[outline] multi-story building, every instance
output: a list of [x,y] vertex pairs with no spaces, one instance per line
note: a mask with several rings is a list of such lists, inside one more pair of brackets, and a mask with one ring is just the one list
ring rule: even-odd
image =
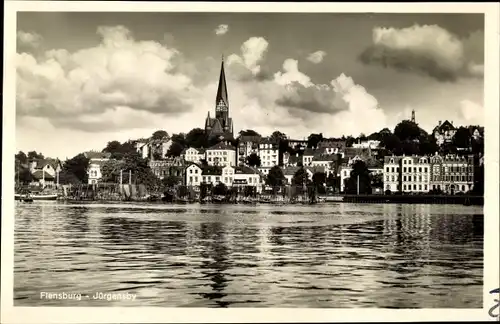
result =
[[191,186],[199,186],[202,182],[202,172],[203,170],[201,166],[195,163],[190,163],[187,167],[185,173],[185,181],[186,185]]
[[222,167],[216,166],[211,166],[203,169],[202,174],[202,182],[208,184],[216,185],[221,182],[222,174]]
[[288,142],[288,146],[293,149],[296,150],[305,150],[307,146],[308,142],[307,139],[299,140],[293,139],[289,139]]
[[305,166],[310,166],[312,162],[315,155],[315,150],[314,150],[311,148],[306,148],[302,156],[302,165]]
[[[340,191],[343,192],[346,190],[345,186],[350,177],[352,170],[353,163],[351,164],[346,163],[340,166]],[[382,163],[372,159],[367,161],[366,164],[369,171],[372,176],[380,174],[384,175],[384,168],[382,164]]]
[[261,140],[261,136],[240,136],[239,140],[238,149],[238,161],[240,165],[246,164],[247,158],[252,154],[260,155],[259,154],[259,144]]
[[443,122],[439,121],[438,125],[435,127],[432,133],[435,139],[436,139],[436,143],[440,146],[444,144],[444,143],[448,143],[451,142],[457,130],[453,125],[453,122],[450,122],[447,120],[442,123]]
[[424,193],[430,190],[429,183],[430,185],[430,159],[425,156],[403,156],[401,159],[401,169],[400,169],[402,178],[401,181],[402,188],[402,192],[407,193]]
[[256,192],[261,192],[263,182],[258,170],[250,167],[244,166],[238,166],[234,168],[232,186],[252,186],[256,187]]
[[189,147],[191,148],[184,149],[181,154],[181,157],[187,162],[191,162],[198,163],[202,160],[205,159],[205,151],[204,149],[200,149]]
[[398,156],[385,156],[384,159],[384,170],[383,174],[384,184],[384,190],[394,192],[400,192],[402,187],[401,186],[401,161],[402,157]]
[[443,156],[435,155],[430,158],[431,163],[430,186],[431,186],[430,190],[442,191],[446,193],[452,194],[460,192],[464,193],[473,189],[474,179],[474,159],[473,155],[464,156],[450,155]]
[[182,181],[185,175],[186,165],[185,161],[180,157],[175,157],[173,158],[168,158],[164,160],[150,160],[148,164],[152,171],[158,178],[162,179],[169,176],[178,178]]
[[374,140],[367,140],[365,141],[358,141],[358,143],[353,143],[352,147],[355,148],[363,148],[378,149],[380,146],[380,141]]
[[274,166],[277,166],[279,163],[279,144],[276,142],[268,138],[265,138],[260,141],[259,145],[258,154],[260,158],[261,163],[259,169],[259,171],[265,174],[268,174],[270,169]]
[[155,139],[151,138],[146,140],[140,140],[136,142],[136,148],[138,153],[144,158],[156,159],[156,157],[163,159],[166,155],[169,149],[173,143],[172,139],[168,136],[164,136],[166,137]]
[[335,162],[339,159],[337,154],[315,154],[310,164],[311,167],[323,167],[327,177],[331,174],[335,174],[335,170],[334,166]]
[[85,152],[84,155],[89,161],[89,165],[87,170],[88,178],[88,184],[97,184],[101,180],[102,176],[102,172],[101,168],[106,162],[110,160],[111,154],[106,152],[97,152],[92,151],[88,152]]
[[345,149],[346,145],[346,141],[336,140],[322,140],[318,145],[318,151],[322,154],[341,154],[343,158],[343,156]]
[[227,143],[219,142],[219,143],[211,147],[206,150],[206,160],[208,165],[217,166],[236,166],[236,149],[232,146]]

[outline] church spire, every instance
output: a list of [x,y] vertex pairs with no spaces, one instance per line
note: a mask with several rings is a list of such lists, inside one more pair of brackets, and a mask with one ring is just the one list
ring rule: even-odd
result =
[[220,76],[219,81],[217,94],[216,99],[216,105],[218,105],[221,99],[227,108],[229,106],[228,99],[226,82],[224,68],[224,57],[222,54],[222,59]]

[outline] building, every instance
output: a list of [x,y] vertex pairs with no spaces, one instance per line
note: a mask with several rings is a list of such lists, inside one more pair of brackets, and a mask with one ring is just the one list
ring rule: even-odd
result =
[[232,186],[240,187],[251,186],[257,187],[256,188],[257,193],[262,191],[262,184],[261,177],[258,170],[250,167],[244,166],[238,166],[234,168]]
[[401,161],[402,157],[396,156],[384,156],[384,163],[383,167],[384,169],[383,173],[384,191],[396,192],[400,192],[402,187],[401,186]]
[[403,156],[401,159],[401,187],[403,193],[425,193],[430,191],[430,159],[425,156]]
[[445,143],[447,143],[451,142],[457,130],[453,125],[453,122],[450,122],[447,120],[442,123],[439,121],[438,125],[435,127],[432,133],[438,145],[441,146]]
[[136,142],[136,147],[137,151],[144,159],[148,158],[153,159],[161,159],[165,158],[167,153],[173,142],[169,135],[159,139],[155,139],[151,138],[146,140],[140,140]]
[[208,164],[214,166],[236,166],[236,149],[232,146],[224,142],[220,142],[215,145],[211,147],[206,150],[206,156],[205,158]]
[[371,150],[378,149],[380,146],[380,141],[374,140],[367,140],[365,141],[358,141],[358,143],[353,143],[352,147],[355,148],[363,148],[367,149],[368,148],[373,149]]
[[191,186],[199,186],[202,182],[202,174],[203,170],[202,168],[199,164],[195,163],[191,163],[186,167],[185,174],[185,181],[186,185]]
[[464,156],[452,155],[440,156],[436,154],[430,158],[431,165],[430,176],[430,190],[441,191],[448,194],[454,194],[459,192],[464,193],[473,189],[474,179],[474,159],[473,155]]
[[180,157],[175,157],[173,158],[168,158],[164,160],[150,160],[148,164],[152,171],[158,178],[163,179],[167,177],[176,177],[179,179],[179,183],[182,182],[185,177],[186,164],[184,160]]
[[211,184],[215,186],[216,185],[221,182],[222,172],[222,167],[218,166],[208,166],[210,167],[205,167],[202,172],[202,182],[206,184]]
[[346,147],[345,150],[344,155],[343,157],[347,159],[349,165],[353,164],[356,160],[366,161],[372,158],[373,156],[372,151],[370,147],[366,148],[362,148]]
[[314,150],[310,148],[306,148],[302,156],[302,164],[303,166],[307,166],[311,165],[313,159],[315,155],[315,150]]
[[239,140],[238,149],[238,161],[240,165],[246,164],[246,161],[248,157],[252,154],[254,154],[258,155],[259,149],[259,144],[261,140],[261,136],[240,136]]
[[[340,166],[340,191],[343,192],[346,190],[345,186],[350,177],[352,170],[352,164],[345,163]],[[374,176],[379,174],[383,175],[384,173],[384,167],[382,163],[376,160],[372,159],[366,162],[366,165],[371,175]]]
[[305,150],[307,147],[308,141],[307,139],[299,140],[293,139],[289,139],[288,142],[288,146],[293,149],[296,150]]
[[[51,181],[48,179],[52,179],[57,183],[59,173],[62,169],[62,162],[58,159],[36,159],[29,162],[29,169],[31,173],[34,177],[40,176],[40,184],[48,185]],[[48,175],[46,176],[44,182],[44,175]]]
[[283,174],[286,180],[287,185],[288,184],[292,184],[292,180],[295,174],[301,167],[295,166],[291,166],[283,169]]
[[187,162],[199,163],[201,160],[205,159],[205,151],[203,148],[199,149],[190,147],[192,148],[190,148],[184,149],[181,153],[181,157]]
[[346,146],[346,142],[341,140],[322,140],[318,145],[318,151],[323,154],[341,154],[343,158],[343,156]]
[[335,169],[334,165],[338,159],[339,159],[340,155],[334,154],[315,154],[313,157],[312,161],[310,162],[310,166],[315,167],[323,167],[327,177],[331,174],[335,174]]
[[205,123],[205,131],[209,137],[220,137],[226,139],[233,139],[233,123],[232,118],[229,117],[229,104],[227,88],[224,67],[224,61],[222,60],[218,87],[215,104],[215,118],[210,118],[210,113],[209,111]]
[[111,154],[107,152],[100,152],[90,151],[84,153],[84,156],[89,159],[89,164],[87,172],[88,176],[88,184],[96,184],[101,181],[102,175],[102,167],[106,162],[110,160]]
[[268,174],[270,168],[279,164],[279,144],[276,142],[268,138],[263,138],[259,143],[258,155],[259,155],[261,163],[259,169],[262,173]]

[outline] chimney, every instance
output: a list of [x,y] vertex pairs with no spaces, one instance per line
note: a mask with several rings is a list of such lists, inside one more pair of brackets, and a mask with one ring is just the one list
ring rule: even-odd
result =
[[441,126],[442,121],[440,120],[439,119],[438,126]]

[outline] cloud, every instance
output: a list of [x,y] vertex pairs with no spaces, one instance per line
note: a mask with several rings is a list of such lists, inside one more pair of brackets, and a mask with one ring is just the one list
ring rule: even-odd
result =
[[283,64],[283,68],[284,72],[279,71],[275,73],[274,78],[275,82],[281,85],[288,85],[295,82],[305,87],[308,87],[313,85],[311,81],[310,77],[299,71],[298,66],[298,61],[293,59],[286,59]]
[[326,52],[320,50],[318,51],[317,51],[308,55],[307,60],[315,64],[317,64],[321,63],[326,55]]
[[262,37],[252,37],[243,43],[240,49],[241,51],[241,55],[235,54],[230,55],[227,60],[228,64],[233,70],[239,80],[247,80],[252,78],[252,76],[262,79],[267,79],[268,75],[266,71],[262,71],[260,63],[263,59],[269,44],[267,40]]
[[468,100],[462,100],[460,103],[460,107],[461,113],[467,125],[484,125],[484,107],[478,103]]
[[363,63],[383,66],[403,71],[425,74],[440,81],[454,81],[460,77],[481,77],[482,73],[479,67],[484,61],[483,55],[484,49],[484,35],[480,32],[472,34],[467,38],[461,39],[439,26],[435,25],[415,25],[403,29],[378,27],[373,29],[373,44],[363,51],[360,58]]
[[42,36],[36,33],[27,32],[23,31],[19,31],[18,30],[17,35],[18,46],[23,49],[34,49],[38,48],[41,44],[43,40]]
[[221,24],[214,30],[216,35],[223,35],[227,33],[229,29],[229,26],[226,24]]
[[193,108],[192,98],[196,97],[196,89],[193,85],[190,76],[174,71],[174,60],[181,54],[175,49],[166,47],[154,41],[135,41],[129,30],[122,26],[110,27],[103,26],[96,29],[101,38],[101,43],[94,47],[71,52],[62,49],[50,50],[36,56],[28,53],[17,54],[17,104],[16,111],[18,116],[32,116],[47,117],[55,126],[96,131],[106,129],[105,123],[109,123],[109,128],[126,128],[130,126],[120,115],[124,109],[166,116],[189,112]]

